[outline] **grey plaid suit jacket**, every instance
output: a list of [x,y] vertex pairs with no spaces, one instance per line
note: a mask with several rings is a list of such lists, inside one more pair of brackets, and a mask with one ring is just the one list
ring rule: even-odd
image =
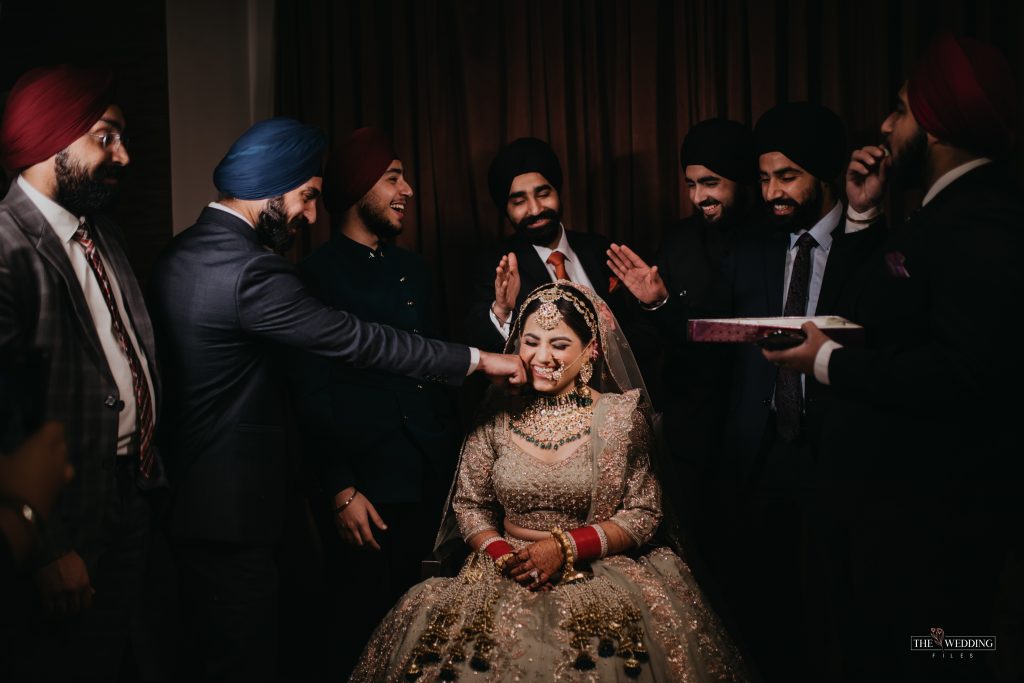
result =
[[[14,181],[0,206],[0,352],[10,349],[46,352],[48,374],[44,418],[64,423],[70,459],[75,468],[75,478],[62,494],[46,526],[40,563],[45,563],[73,549],[81,555],[92,573],[98,556],[97,537],[112,488],[118,435],[119,392],[103,353],[84,295],[62,245],[42,214]],[[159,409],[161,402],[153,330],[141,292],[126,255],[119,230],[111,221],[100,218],[93,221],[93,236],[119,282],[127,314],[148,361]],[[150,484],[163,484],[159,455]]]

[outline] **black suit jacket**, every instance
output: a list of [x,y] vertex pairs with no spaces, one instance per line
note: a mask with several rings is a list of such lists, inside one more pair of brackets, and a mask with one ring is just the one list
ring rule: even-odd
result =
[[[958,178],[915,214],[870,261],[857,292],[855,315],[868,326],[868,347],[839,349],[832,354],[828,372],[834,393],[863,413],[857,441],[832,439],[837,447],[863,444],[854,476],[891,477],[901,480],[1000,479],[1020,476],[1016,431],[1022,408],[1020,389],[1024,376],[1022,355],[1015,350],[1016,313],[1024,299],[1024,272],[1020,265],[1024,210],[1009,170],[989,163]],[[927,463],[914,457],[927,454]]]
[[[657,313],[683,335],[687,319],[697,317],[759,317],[782,316],[786,253],[790,236],[761,227],[751,227],[738,237],[724,258],[720,277],[706,300],[697,300],[687,291],[671,290],[670,301]],[[725,427],[723,471],[729,476],[748,477],[758,466],[756,460],[768,422],[777,372],[777,368],[765,360],[759,347],[745,343],[734,348],[732,372]],[[829,253],[815,315],[840,315],[850,318],[854,296],[851,291],[862,263],[880,246],[886,232],[885,223],[879,222],[855,233],[844,233],[845,223],[842,219],[833,232],[833,243]],[[825,412],[828,394],[811,376],[805,382],[805,406],[807,414],[804,429],[806,437],[816,440],[821,415]]]
[[282,530],[284,498],[288,488],[285,429],[287,405],[283,395],[283,348],[290,347],[342,360],[361,367],[375,367],[435,382],[462,383],[471,356],[468,347],[440,342],[367,322],[323,304],[308,293],[290,262],[260,246],[254,231],[242,220],[219,209],[205,208],[197,223],[174,239],[161,258],[154,277],[155,311],[168,376],[167,421],[162,434],[168,468],[175,491],[171,531],[185,537],[244,543],[272,543]]
[[[75,477],[59,498],[46,528],[41,559],[42,563],[75,549],[85,560],[91,573],[96,570],[96,544],[110,497],[117,447],[120,398],[81,288],[64,248],[43,215],[14,181],[0,207],[0,350],[21,352],[34,351],[46,353],[41,376],[46,377],[44,418],[64,423],[70,461],[75,466]],[[157,369],[153,330],[145,303],[125,252],[120,232],[110,220],[93,217],[93,235],[99,251],[104,255],[119,284],[125,309],[147,360],[156,395],[156,408],[162,412],[161,384]],[[150,485],[162,484],[159,455]]]
[[[376,369],[358,368],[338,360],[312,354],[296,354],[295,365],[301,417],[306,427],[303,434],[309,459],[318,464],[322,493],[330,497],[349,486],[354,486],[376,504],[419,502],[426,492],[439,499],[450,484],[458,452],[453,389]],[[356,315],[361,319],[428,336],[437,335],[437,321],[433,303],[433,277],[421,255],[384,243],[377,253],[339,233],[300,264],[300,272],[312,291],[325,303]]]
[[[466,342],[486,350],[498,352],[504,348],[505,341],[490,319],[490,308],[494,301],[495,270],[502,256],[511,252],[517,255],[521,286],[516,303],[517,309],[534,288],[553,280],[550,273],[532,245],[520,236],[514,235],[507,238],[494,248],[485,250],[477,259],[472,286],[472,303],[464,322],[464,331]],[[629,322],[633,315],[631,301],[624,294],[625,288],[617,285],[614,292],[610,291],[613,275],[606,262],[610,242],[602,236],[566,230],[566,237],[598,295],[607,302],[628,333]]]

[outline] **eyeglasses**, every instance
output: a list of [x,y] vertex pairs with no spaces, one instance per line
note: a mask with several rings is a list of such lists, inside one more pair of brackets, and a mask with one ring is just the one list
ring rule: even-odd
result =
[[122,144],[126,145],[130,143],[130,137],[121,133],[106,132],[108,133],[97,134],[89,133],[89,135],[99,140],[104,149],[108,149],[115,152]]

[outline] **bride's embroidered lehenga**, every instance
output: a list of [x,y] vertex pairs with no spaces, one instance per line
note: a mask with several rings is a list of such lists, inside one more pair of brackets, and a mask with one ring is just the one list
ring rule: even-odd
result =
[[[379,626],[352,676],[353,681],[463,680],[698,681],[746,680],[741,659],[701,593],[688,567],[671,548],[649,545],[662,519],[661,492],[650,463],[651,432],[643,383],[622,393],[602,393],[594,403],[591,435],[551,464],[540,460],[519,447],[510,435],[509,416],[522,407],[523,399],[506,397],[491,401],[490,417],[469,435],[463,448],[452,503],[460,534],[465,540],[484,530],[503,530],[503,521],[532,530],[569,529],[601,522],[614,522],[636,543],[636,549],[589,562],[592,578],[534,593],[499,573],[486,552],[471,553],[457,577],[426,580],[409,590]],[[621,362],[633,359],[610,314],[604,313],[599,336],[602,352],[623,354],[604,367],[602,389],[627,388]],[[595,310],[607,310],[594,293],[572,284],[592,300]],[[515,550],[529,542],[505,536]]]

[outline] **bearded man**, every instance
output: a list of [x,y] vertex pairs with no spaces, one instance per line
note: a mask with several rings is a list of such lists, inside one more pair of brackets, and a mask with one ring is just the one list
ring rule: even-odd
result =
[[[309,353],[298,358],[297,382],[308,462],[318,464],[319,500],[325,504],[315,508],[321,526],[331,599],[329,648],[324,652],[329,680],[346,678],[376,625],[407,589],[420,580],[421,562],[432,549],[438,518],[455,466],[459,446],[451,389],[380,370],[354,367]],[[361,319],[384,324],[418,335],[436,336],[438,327],[433,295],[433,275],[421,255],[395,246],[414,193],[389,135],[377,128],[360,128],[332,151],[324,176],[324,202],[331,219],[331,240],[304,260],[299,269],[311,290],[326,304],[353,313]]]
[[188,643],[183,678],[266,680],[276,678],[278,570],[274,552],[282,531],[290,488],[286,430],[288,407],[282,380],[285,348],[297,349],[358,365],[416,377],[427,383],[458,384],[475,369],[521,383],[526,374],[518,358],[491,354],[460,345],[440,342],[374,323],[365,323],[312,297],[290,262],[281,256],[300,229],[316,220],[316,207],[322,184],[321,160],[326,142],[320,130],[285,117],[257,122],[236,141],[213,173],[220,199],[204,209],[197,222],[174,239],[159,262],[155,276],[155,314],[168,377],[168,423],[164,441],[175,491],[170,523],[180,567]]
[[[828,385],[838,404],[827,426],[828,460],[854,492],[841,498],[851,550],[846,566],[856,568],[842,620],[849,680],[1012,680],[1022,675],[1015,648],[973,654],[958,667],[936,667],[936,658],[907,656],[900,650],[907,631],[925,623],[950,633],[992,634],[1019,632],[1024,549],[1020,540],[1022,474],[1018,420],[1024,407],[1017,388],[1024,380],[1024,365],[1007,341],[1013,338],[1014,315],[1024,294],[1024,277],[1019,263],[1024,216],[1019,179],[1009,157],[1019,137],[1020,91],[1008,59],[995,47],[975,39],[942,33],[932,41],[899,91],[895,109],[880,125],[885,144],[855,151],[847,176],[851,207],[865,217],[878,213],[891,176],[924,190],[921,206],[866,264],[856,299],[856,319],[866,325],[869,343],[861,348],[841,346],[807,323],[807,342],[790,350],[765,354],[774,363]],[[875,636],[865,648],[849,641],[859,628],[873,628]],[[920,525],[922,513],[935,521]]]
[[36,69],[21,76],[8,97],[0,133],[4,165],[17,175],[0,207],[0,347],[5,355],[32,352],[41,356],[45,419],[64,422],[69,459],[77,472],[43,530],[35,580],[47,618],[24,627],[32,646],[19,649],[18,678],[79,677],[114,681],[126,661],[146,680],[160,677],[157,644],[144,609],[154,496],[165,482],[153,436],[161,403],[151,323],[117,226],[105,214],[115,203],[120,175],[129,162],[124,113],[113,101],[111,73],[64,65]]
[[[628,334],[633,311],[623,307],[628,303],[617,279],[606,264],[605,253],[610,244],[604,236],[565,229],[562,223],[561,193],[563,182],[562,168],[554,151],[546,142],[535,138],[518,138],[502,149],[491,164],[488,174],[488,184],[493,203],[513,226],[515,233],[501,242],[496,250],[487,250],[479,260],[474,276],[473,302],[464,322],[465,332],[469,341],[489,350],[502,350],[508,337],[513,314],[528,294],[539,285],[562,277],[590,287],[607,302]],[[639,339],[630,336],[630,342],[636,347]]]

